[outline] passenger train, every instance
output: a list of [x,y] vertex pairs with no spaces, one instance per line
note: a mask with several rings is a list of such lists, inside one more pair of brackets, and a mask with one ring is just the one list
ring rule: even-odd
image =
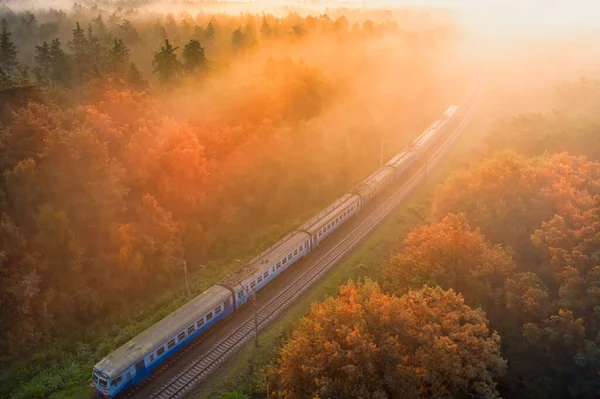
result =
[[357,213],[380,192],[417,160],[445,130],[452,119],[458,115],[459,106],[451,106],[444,113],[441,119],[434,123],[406,148],[360,184],[294,231],[266,250],[221,282],[190,301],[105,357],[93,369],[92,378],[99,397],[112,398],[126,389],[141,382],[156,368],[180,349],[220,320],[234,312],[246,303],[252,294],[271,282],[282,272],[315,249],[321,242]]

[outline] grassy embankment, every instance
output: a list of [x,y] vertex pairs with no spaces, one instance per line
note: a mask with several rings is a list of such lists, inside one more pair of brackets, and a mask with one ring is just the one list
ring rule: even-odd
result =
[[231,362],[227,363],[215,376],[201,386],[191,397],[196,398],[219,398],[227,392],[236,391],[250,394],[260,382],[262,375],[262,368],[275,358],[295,322],[309,311],[312,303],[321,301],[327,297],[335,294],[339,286],[349,279],[358,279],[368,277],[376,279],[381,267],[399,246],[408,232],[427,217],[431,197],[436,185],[458,167],[466,163],[462,160],[477,147],[480,139],[481,126],[487,125],[486,120],[477,114],[434,170],[430,173],[426,182],[422,184],[366,239],[355,250],[313,287],[309,293],[304,296],[259,335],[260,347],[255,349],[253,341],[246,345]]

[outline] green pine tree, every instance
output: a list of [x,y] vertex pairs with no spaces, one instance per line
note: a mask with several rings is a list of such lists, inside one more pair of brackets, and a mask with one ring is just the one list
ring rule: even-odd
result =
[[2,19],[2,32],[0,35],[0,65],[5,75],[11,75],[15,70],[18,64],[17,57],[18,51],[16,46],[11,38],[12,34],[8,30],[8,25],[6,19]]
[[165,84],[172,83],[178,75],[181,68],[181,62],[177,59],[176,50],[180,47],[173,47],[166,38],[164,48],[162,45],[160,50],[154,54],[153,65],[154,69],[154,73],[158,75],[159,80],[161,84]]
[[184,66],[188,71],[193,72],[199,70],[205,69],[207,65],[207,60],[205,56],[205,49],[203,48],[198,40],[193,40],[193,39],[188,42],[184,48],[182,56],[184,60]]

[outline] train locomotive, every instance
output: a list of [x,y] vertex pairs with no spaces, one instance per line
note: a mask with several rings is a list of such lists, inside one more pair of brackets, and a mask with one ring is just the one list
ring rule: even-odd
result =
[[446,129],[451,120],[458,115],[460,107],[454,105],[447,109],[440,120],[436,121],[413,141],[411,145],[396,155],[383,166],[346,194],[222,281],[201,294],[112,352],[95,365],[92,374],[93,383],[99,397],[112,398],[131,386],[136,385],[149,376],[151,372],[180,349],[212,326],[244,305],[252,295],[275,279],[277,275],[308,254],[322,241],[357,213],[370,201],[417,160]]

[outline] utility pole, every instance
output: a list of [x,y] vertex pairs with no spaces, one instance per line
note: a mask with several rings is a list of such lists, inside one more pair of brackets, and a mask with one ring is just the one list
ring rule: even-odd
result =
[[383,135],[380,140],[380,168],[382,168],[383,164],[383,150],[384,142]]
[[183,260],[183,265],[185,280],[186,287],[188,300],[192,299],[191,298],[191,293],[188,280],[187,265],[187,261]]

